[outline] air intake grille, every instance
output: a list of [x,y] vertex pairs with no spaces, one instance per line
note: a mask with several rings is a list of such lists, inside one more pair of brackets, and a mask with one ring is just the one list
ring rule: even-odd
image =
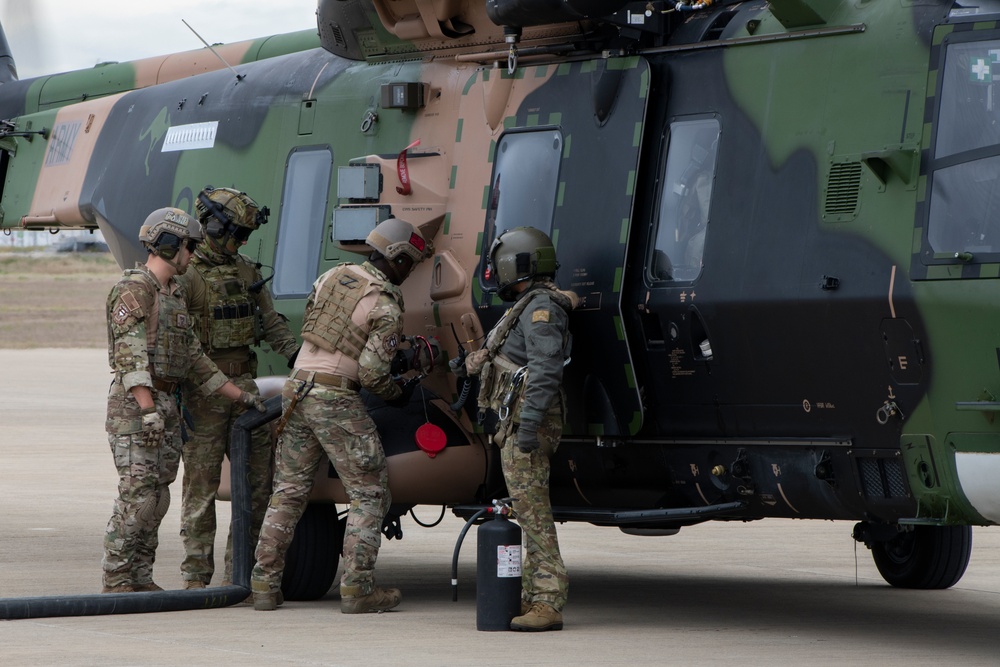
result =
[[895,459],[875,458],[865,458],[858,461],[863,493],[868,498],[900,498],[909,496],[901,462]]
[[831,165],[825,203],[825,213],[832,216],[853,215],[856,211],[858,203],[862,168],[861,162],[851,162],[849,163],[836,163]]

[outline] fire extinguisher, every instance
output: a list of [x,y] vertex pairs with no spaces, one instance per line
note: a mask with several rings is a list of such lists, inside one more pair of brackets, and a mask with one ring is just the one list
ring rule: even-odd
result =
[[511,509],[505,502],[510,498],[503,501],[494,501],[493,519],[479,526],[477,540],[477,630],[484,631],[510,630],[510,621],[520,613],[522,560],[520,527],[508,519]]
[[457,601],[458,580],[457,575],[460,548],[468,529],[485,514],[492,514],[494,518],[481,524],[478,531],[477,572],[477,629],[486,631],[509,630],[510,621],[520,613],[521,583],[521,528],[509,520],[512,498],[493,501],[493,506],[480,509],[467,521],[460,534],[453,553],[452,572],[453,601]]

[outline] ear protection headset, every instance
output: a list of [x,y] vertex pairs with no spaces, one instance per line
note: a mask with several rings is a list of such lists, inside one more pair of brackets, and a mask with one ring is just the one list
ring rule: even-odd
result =
[[227,232],[227,228],[230,224],[230,219],[226,216],[224,207],[220,204],[211,199],[208,195],[213,189],[208,187],[199,193],[198,198],[199,202],[212,217],[205,223],[205,233],[209,236],[216,239],[222,238]]
[[167,232],[163,232],[156,240],[153,244],[158,255],[165,260],[172,260],[180,250],[182,243],[181,239],[174,234]]

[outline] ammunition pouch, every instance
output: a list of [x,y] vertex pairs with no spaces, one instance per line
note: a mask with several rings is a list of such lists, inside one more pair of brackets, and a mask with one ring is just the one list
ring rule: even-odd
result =
[[[502,447],[505,439],[510,435],[519,419],[520,406],[526,384],[527,372],[526,366],[519,366],[503,356],[499,355],[485,364],[480,375],[481,379],[479,403],[481,413],[496,415],[496,423],[492,438],[495,443]],[[487,426],[484,420],[484,432]]]

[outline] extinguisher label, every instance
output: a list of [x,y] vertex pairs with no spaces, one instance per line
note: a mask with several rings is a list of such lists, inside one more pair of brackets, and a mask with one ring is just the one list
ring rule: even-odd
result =
[[506,578],[521,577],[521,545],[499,545],[497,548],[497,578]]

